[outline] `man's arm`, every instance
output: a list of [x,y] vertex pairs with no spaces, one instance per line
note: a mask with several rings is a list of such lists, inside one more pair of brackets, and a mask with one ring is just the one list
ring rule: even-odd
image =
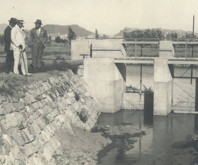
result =
[[33,28],[30,32],[30,38],[29,43],[30,41],[29,45],[32,46],[33,45],[34,35]]
[[4,32],[4,38],[6,42],[11,43],[11,29],[10,31],[7,27]]
[[20,43],[18,42],[16,38],[17,30],[18,29],[13,28],[11,31],[11,41],[15,46],[19,47]]
[[43,35],[40,39],[44,45],[47,43],[48,37],[46,30],[44,28]]

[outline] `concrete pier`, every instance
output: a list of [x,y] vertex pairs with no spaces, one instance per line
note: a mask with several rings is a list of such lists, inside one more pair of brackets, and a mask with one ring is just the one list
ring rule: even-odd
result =
[[166,115],[171,112],[171,106],[172,88],[172,78],[168,65],[168,59],[162,58],[158,58],[160,59],[155,59],[154,64],[154,115]]
[[174,49],[172,41],[160,41],[159,48],[159,57],[165,58],[169,58],[174,57],[174,53],[175,55],[174,50]]
[[122,101],[123,95],[125,91],[125,87],[126,71],[125,64],[115,64],[113,58],[87,58],[85,59],[84,60],[84,79],[88,86],[88,89],[91,95],[98,101],[101,106],[101,112],[104,112],[113,113],[121,109],[122,107]]
[[159,47],[160,45],[159,52],[159,58],[155,58],[154,63],[154,115],[160,115],[164,116],[170,113],[171,111],[172,90],[172,77],[168,64],[168,58],[173,58],[174,56],[174,49],[173,45],[171,41],[161,41]]

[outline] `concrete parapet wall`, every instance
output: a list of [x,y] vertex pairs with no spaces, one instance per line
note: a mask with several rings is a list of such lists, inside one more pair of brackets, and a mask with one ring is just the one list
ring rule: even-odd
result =
[[81,54],[88,54],[89,56],[90,52],[90,44],[89,40],[72,40],[71,43],[71,60],[75,61],[76,60],[82,60],[83,58],[84,57],[79,55]]
[[[108,112],[112,113],[117,111],[121,109],[122,107],[123,94],[125,90],[125,82],[121,73],[122,70],[117,67],[114,63],[113,59],[109,58],[88,58],[84,60],[84,79],[86,83],[87,83],[89,88],[88,89],[91,95],[95,98],[96,98],[99,103],[102,107],[101,108],[101,112]],[[121,66],[125,68],[125,65]]]
[[102,81],[100,80],[107,81],[111,81],[118,80],[122,79],[122,75],[121,74],[114,63],[114,60],[110,58],[86,58],[84,62],[84,79],[87,80]]
[[118,39],[107,39],[103,40],[90,40],[90,41],[92,44],[93,49],[116,49],[121,51],[93,51],[92,53],[93,59],[94,57],[107,58],[115,58],[124,57],[126,56],[126,52],[122,44],[122,40]]
[[97,39],[86,39],[82,40],[72,40],[71,45],[71,59],[74,60],[79,60],[83,58],[80,54],[86,54],[90,55],[90,47],[91,43],[94,50],[94,48],[101,49],[116,49],[121,51],[93,51],[92,53],[93,57],[98,57],[103,58],[101,57],[108,58],[122,57],[126,56],[126,52],[122,44],[121,40],[117,39],[105,39],[101,40]]
[[[73,127],[77,127],[89,131],[94,125],[97,120],[99,113],[99,106],[89,94],[84,85],[84,81],[80,79],[70,71],[66,72],[58,72],[48,79],[43,81],[25,82],[25,85],[16,90],[17,83],[21,79],[15,75],[11,75],[9,80],[4,82],[0,81],[1,94],[0,99],[0,164],[13,165],[45,165],[47,164],[52,165],[57,164],[56,159],[56,155],[60,155],[64,153],[61,147],[61,142],[55,132],[61,129],[65,130],[64,137],[71,137],[75,142],[75,138],[79,138],[77,134],[73,132]],[[70,155],[69,159],[67,159],[67,164],[76,164],[77,158],[85,154],[76,151],[75,156]],[[72,154],[74,149],[67,145],[66,149],[70,151],[68,154]],[[95,164],[95,162],[88,162],[91,164]],[[12,92],[10,89],[16,89]],[[68,138],[63,141],[69,140]]]

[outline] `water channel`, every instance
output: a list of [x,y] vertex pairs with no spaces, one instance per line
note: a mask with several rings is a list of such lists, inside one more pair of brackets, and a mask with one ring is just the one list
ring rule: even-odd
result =
[[171,114],[166,117],[154,116],[153,119],[150,115],[150,122],[145,122],[145,117],[143,111],[136,111],[122,110],[114,114],[108,114],[102,113],[98,120],[98,127],[112,127],[116,126],[119,128],[120,126],[129,127],[133,130],[140,130],[145,131],[145,134],[140,136],[135,137],[130,141],[127,137],[114,138],[113,143],[114,147],[109,150],[102,156],[100,158],[99,164],[102,165],[132,165],[130,164],[139,165],[193,165],[197,163],[198,154],[196,151],[196,146],[191,145],[188,141],[189,138],[198,131],[198,116],[190,114]]
[[[130,130],[144,131],[146,133],[138,136],[128,137],[125,136],[117,138],[110,138],[113,140],[113,144],[102,151],[106,154],[100,154],[99,165],[170,165],[193,165],[198,164],[198,156],[196,144],[191,142],[192,138],[190,138],[198,132],[198,115],[188,114],[176,114],[172,113],[165,117],[151,115],[147,116],[144,115],[144,111],[122,110],[114,114],[102,113],[98,119],[97,128],[109,128],[113,127],[119,129],[122,127],[126,127]],[[173,89],[174,95],[174,104],[188,107],[187,111],[194,107],[195,83],[194,79],[192,84],[190,84],[190,79],[174,79]],[[138,86],[140,66],[136,65],[127,65],[127,78],[126,85]],[[154,88],[153,73],[153,66],[143,66],[143,84],[148,87]],[[186,67],[177,67],[175,70],[175,76],[190,76],[190,70]],[[194,69],[194,76],[198,75],[197,69]]]

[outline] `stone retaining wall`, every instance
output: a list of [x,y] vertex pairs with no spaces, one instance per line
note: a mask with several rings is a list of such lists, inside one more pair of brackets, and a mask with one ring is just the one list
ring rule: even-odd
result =
[[[62,129],[66,131],[62,136],[70,135],[76,138],[73,127],[80,128],[89,132],[97,120],[99,113],[99,106],[89,94],[86,89],[83,80],[79,78],[70,71],[66,72],[58,72],[46,80],[41,81],[41,80],[31,82],[21,81],[25,84],[19,83],[18,89],[11,93],[7,93],[4,91],[12,91],[9,85],[12,84],[14,89],[16,80],[14,76],[7,81],[0,81],[0,87],[2,95],[0,97],[0,164],[20,165],[27,164],[35,165],[36,164],[40,165],[53,164],[57,164],[56,155],[63,153],[60,138],[56,135],[56,131]],[[101,146],[105,145],[101,136]],[[68,164],[70,164],[68,158]]]

